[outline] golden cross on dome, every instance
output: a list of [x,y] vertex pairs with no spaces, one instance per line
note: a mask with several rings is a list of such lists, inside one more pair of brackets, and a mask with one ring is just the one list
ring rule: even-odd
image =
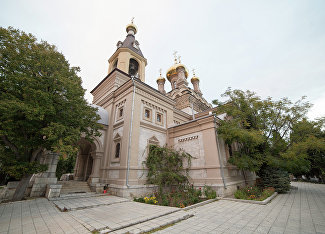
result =
[[193,75],[194,77],[195,75],[195,68],[192,69]]
[[178,56],[178,63],[181,63],[181,56]]
[[136,17],[132,17],[131,21],[132,25],[134,22],[134,18]]
[[159,70],[160,75],[161,77],[162,71],[161,67]]

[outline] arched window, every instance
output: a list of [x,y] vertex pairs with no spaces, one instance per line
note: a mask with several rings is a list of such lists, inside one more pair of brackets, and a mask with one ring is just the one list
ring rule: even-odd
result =
[[115,158],[119,158],[120,156],[120,143],[117,143],[115,149]]
[[137,79],[139,75],[138,74],[139,63],[134,59],[132,57],[129,62],[129,75],[132,76],[137,77]]
[[173,84],[173,89],[176,89],[176,81],[174,81]]

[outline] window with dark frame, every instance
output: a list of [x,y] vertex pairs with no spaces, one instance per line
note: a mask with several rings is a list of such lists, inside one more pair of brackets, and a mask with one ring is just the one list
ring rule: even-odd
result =
[[146,109],[145,110],[145,118],[150,119],[150,110]]
[[162,121],[162,115],[161,114],[157,114],[157,122],[161,123]]
[[119,117],[122,117],[123,115],[123,108],[120,108],[119,111]]
[[117,143],[115,149],[115,158],[119,158],[120,156],[120,143]]

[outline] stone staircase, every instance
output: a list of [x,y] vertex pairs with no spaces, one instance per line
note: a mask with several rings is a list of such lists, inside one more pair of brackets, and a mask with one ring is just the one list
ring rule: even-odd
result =
[[76,181],[70,180],[72,181],[60,181],[57,183],[62,185],[60,196],[62,195],[79,194],[91,193],[90,187],[89,186],[87,182],[83,181]]

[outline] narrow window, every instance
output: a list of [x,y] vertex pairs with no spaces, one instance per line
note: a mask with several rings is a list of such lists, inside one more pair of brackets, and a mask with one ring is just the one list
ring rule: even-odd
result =
[[150,119],[150,110],[146,109],[145,110],[145,118]]
[[157,122],[161,123],[162,119],[162,118],[161,114],[157,114]]
[[119,111],[119,117],[122,117],[123,115],[123,108],[120,108]]
[[120,143],[118,143],[116,144],[115,153],[115,158],[119,158],[120,156]]

